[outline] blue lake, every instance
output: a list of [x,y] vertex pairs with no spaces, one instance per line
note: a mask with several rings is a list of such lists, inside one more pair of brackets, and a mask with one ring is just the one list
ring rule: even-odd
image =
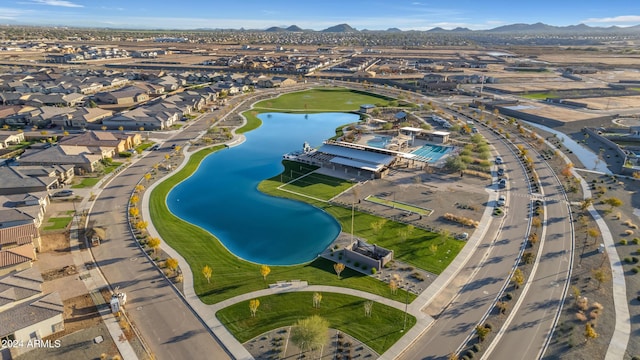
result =
[[315,147],[321,145],[322,141],[334,135],[336,126],[358,121],[358,115],[342,113],[299,114],[266,113],[258,116],[263,122],[261,127],[246,134],[247,140],[239,146],[217,152],[206,157],[193,175],[172,189],[167,198],[167,205],[173,214],[214,234],[228,250],[240,258],[256,263],[274,265],[291,265],[311,261],[337,237],[341,227],[332,216],[313,206],[297,201],[269,196],[258,191],[257,186],[263,180],[279,174],[283,171],[282,154],[301,149],[304,141]]

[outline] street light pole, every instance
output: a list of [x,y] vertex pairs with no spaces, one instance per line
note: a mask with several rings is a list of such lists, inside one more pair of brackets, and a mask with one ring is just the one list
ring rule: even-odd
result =
[[404,332],[406,329],[406,325],[408,309],[408,300],[409,290],[414,287],[412,286],[407,286],[405,290],[406,291],[405,304],[405,311],[404,315],[403,328],[402,332]]

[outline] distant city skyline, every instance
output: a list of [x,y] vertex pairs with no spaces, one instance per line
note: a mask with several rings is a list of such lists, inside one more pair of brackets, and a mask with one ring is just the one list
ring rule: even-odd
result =
[[632,1],[560,1],[540,0],[533,2],[516,2],[504,0],[479,1],[475,0],[460,0],[453,2],[402,0],[391,1],[387,0],[325,0],[321,2],[277,0],[207,1],[161,1],[141,0],[135,1],[113,0],[106,2],[91,0],[4,0],[0,6],[0,24],[126,28],[133,29],[192,29],[205,28],[264,29],[274,26],[284,26],[297,25],[304,29],[321,30],[334,25],[346,23],[357,29],[382,30],[397,28],[404,30],[428,30],[435,27],[450,29],[461,27],[477,30],[489,29],[515,23],[542,23],[558,26],[576,25],[582,23],[592,26],[631,26],[640,24],[640,5]]

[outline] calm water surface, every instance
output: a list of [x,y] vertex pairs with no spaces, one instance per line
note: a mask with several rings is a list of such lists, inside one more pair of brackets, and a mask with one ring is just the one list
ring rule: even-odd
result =
[[261,127],[248,133],[246,142],[234,148],[222,150],[205,158],[196,172],[170,192],[167,198],[168,207],[175,215],[212,233],[234,254],[243,259],[261,264],[280,265],[298,264],[312,260],[336,238],[341,228],[333,217],[313,206],[296,201],[268,196],[258,191],[257,186],[263,180],[281,173],[282,169],[281,160],[284,153],[302,149],[303,142],[307,141],[314,147],[320,146],[323,140],[334,135],[335,127],[359,120],[356,114],[334,113],[311,114],[305,115],[293,114],[269,113],[258,116],[263,122]]

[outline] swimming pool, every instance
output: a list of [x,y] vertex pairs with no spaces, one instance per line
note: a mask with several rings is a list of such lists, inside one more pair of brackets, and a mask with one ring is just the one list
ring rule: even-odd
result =
[[381,135],[377,135],[367,141],[367,145],[373,147],[380,148],[384,149],[392,137],[390,136]]
[[437,145],[425,145],[411,153],[416,155],[416,159],[419,160],[433,163],[438,161],[444,156],[452,151],[453,147]]

